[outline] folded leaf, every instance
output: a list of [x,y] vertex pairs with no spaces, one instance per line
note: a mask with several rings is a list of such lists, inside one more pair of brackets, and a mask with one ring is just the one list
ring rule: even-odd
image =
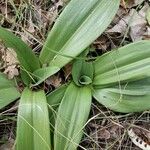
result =
[[105,106],[105,107],[109,108],[114,111],[126,113],[131,112],[138,112],[148,110],[150,110],[150,78],[146,78],[148,79],[144,79],[137,81],[131,82],[121,85],[114,87],[107,88],[103,89],[95,89],[93,95],[97,101]]
[[94,63],[95,73],[94,82],[93,84],[97,86],[102,86],[116,84],[120,82],[133,81],[144,78],[150,76],[150,41],[143,40],[143,41],[133,43],[120,48],[112,51],[103,55],[97,59]]
[[34,54],[32,51],[33,50],[29,48],[28,45],[25,44],[21,39],[17,37],[12,33],[1,27],[0,28],[0,41],[1,39],[3,43],[8,47],[14,49],[17,54],[17,57],[21,65],[25,70],[30,72],[30,73],[34,71],[39,68],[40,68],[40,64],[38,59]]
[[49,118],[47,104],[45,95],[44,91],[42,91],[34,92],[26,88],[23,92],[21,98],[19,106],[18,114],[17,131],[17,138],[16,143],[17,141],[16,148],[18,150],[50,150],[51,148],[50,141],[50,137]]
[[4,74],[0,73],[0,109],[1,109],[18,98],[20,97],[20,94],[15,86],[15,85],[12,81],[7,79]]
[[87,62],[84,60],[76,60],[73,65],[72,72],[73,81],[77,84],[76,85],[80,86],[84,85],[88,85],[88,84],[92,83],[93,77],[93,73],[94,71],[92,62]]
[[47,67],[41,68],[33,72],[33,75],[36,80],[37,80],[37,84],[36,82],[33,86],[37,86],[38,85],[44,81],[49,77],[52,75],[53,75],[59,71],[61,69],[59,68],[54,66],[51,66]]
[[62,67],[70,61],[72,60],[72,57],[76,57],[78,55],[98,37],[107,27],[108,26],[115,15],[118,9],[120,0],[107,1],[105,0],[87,0],[89,1],[81,0],[71,0],[59,17],[56,22],[54,26],[49,34],[47,39],[40,56],[40,59],[43,64],[45,63],[49,63],[49,61],[51,65],[57,66],[61,68]]
[[77,147],[80,141],[83,134],[82,130],[87,121],[90,110],[91,104],[91,89],[88,87],[78,87],[73,83],[71,83],[68,87],[65,93],[58,110],[57,118],[55,127],[54,140],[54,150],[76,150]]

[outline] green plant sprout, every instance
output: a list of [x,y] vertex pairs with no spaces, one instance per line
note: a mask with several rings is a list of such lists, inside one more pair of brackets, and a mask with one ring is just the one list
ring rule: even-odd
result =
[[[97,57],[95,61],[89,61],[88,58],[85,60],[87,53],[86,48],[101,34],[102,34],[111,22],[117,11],[119,6],[120,0],[107,1],[105,0],[91,0],[87,1],[83,0],[71,0],[59,17],[55,23],[51,31],[49,32],[48,37],[38,58],[26,44],[12,33],[1,27],[0,28],[0,38],[5,46],[12,48],[16,51],[18,59],[20,63],[22,81],[26,86],[22,93],[19,92],[14,82],[7,79],[3,73],[0,73],[0,110],[18,98],[20,98],[18,109],[17,131],[16,144],[15,146],[16,150],[76,150],[79,144],[83,134],[83,128],[85,127],[89,114],[91,108],[92,96],[100,103],[106,107],[114,111],[126,113],[131,112],[138,112],[150,109],[150,41],[139,41],[108,52],[101,56]],[[45,81],[50,76],[56,73],[70,61],[73,61],[72,76],[72,81],[64,85],[47,95],[43,89],[39,89],[38,85]]]

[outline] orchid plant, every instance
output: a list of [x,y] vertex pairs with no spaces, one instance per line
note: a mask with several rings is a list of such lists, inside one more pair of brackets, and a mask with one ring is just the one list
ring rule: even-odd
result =
[[[56,21],[53,27],[49,32],[48,36],[38,57],[33,53],[31,48],[19,38],[9,31],[0,26],[0,38],[3,44],[7,47],[14,49],[20,64],[20,77],[22,81],[26,86],[22,93],[19,91],[14,81],[8,80],[4,74],[0,72],[0,110],[18,98],[20,98],[18,109],[16,148],[18,150],[76,150],[79,144],[83,134],[83,128],[85,127],[91,108],[92,97],[111,110],[124,113],[150,110],[150,41],[145,40],[137,42],[118,48],[117,48],[98,57],[93,61],[89,60],[87,56],[87,48],[97,37],[101,35],[111,22],[117,11],[119,6],[120,0],[107,1],[105,0],[91,0],[87,1],[83,0],[71,0]],[[71,61],[73,62],[72,75],[72,80],[50,93],[46,94],[42,83],[49,77],[57,73],[60,69]]]

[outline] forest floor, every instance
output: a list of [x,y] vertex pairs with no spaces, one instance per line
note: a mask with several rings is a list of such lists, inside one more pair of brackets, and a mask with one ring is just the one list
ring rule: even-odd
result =
[[[124,114],[112,112],[112,111],[99,104],[93,100],[92,107],[88,122],[84,130],[85,133],[80,145],[88,150],[140,150],[139,146],[134,144],[130,138],[128,132],[127,133],[128,128],[132,127],[132,131],[136,134],[135,138],[143,139],[141,140],[150,145],[150,111],[147,111],[139,113],[134,113]],[[38,54],[44,42],[47,35],[47,31],[51,29],[56,19],[59,15],[62,10],[67,4],[67,0],[29,0],[31,1],[23,0],[0,0],[0,26],[7,28],[22,38],[25,42],[29,44],[32,49]],[[107,29],[91,46],[91,48],[95,48],[98,54],[102,54],[114,48],[136,41],[143,39],[150,40],[150,2],[147,0],[132,0],[128,1],[122,0],[117,14],[111,24]],[[15,141],[16,131],[17,110],[16,108],[19,102],[15,102],[2,111],[0,111],[0,150],[12,150]],[[16,54],[11,50],[9,50],[2,46],[0,46],[0,67],[3,72],[8,75],[8,78],[12,79],[19,75],[19,69],[18,62],[16,58]],[[49,78],[51,88],[53,89],[62,85],[70,75],[71,71],[71,64],[64,67],[63,72],[57,74]],[[139,141],[139,145],[144,144]]]

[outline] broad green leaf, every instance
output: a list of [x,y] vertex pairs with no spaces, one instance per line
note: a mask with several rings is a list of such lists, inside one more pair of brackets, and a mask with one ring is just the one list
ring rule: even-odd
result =
[[54,137],[53,139],[54,133],[55,121],[57,114],[56,116],[58,109],[58,108],[60,104],[62,99],[63,99],[65,92],[67,88],[67,85],[62,85],[62,86],[55,90],[49,94],[47,96],[47,101],[49,108],[49,116],[51,131],[52,142],[51,142],[53,146],[54,144],[54,140],[53,142]]
[[60,104],[62,99],[63,99],[65,92],[67,88],[67,85],[64,85],[60,87],[49,94],[47,96],[47,102],[49,106],[49,111],[50,117],[49,115],[51,123],[53,127],[51,128],[54,128],[55,117],[57,112],[57,108],[58,108]]
[[76,85],[80,86],[84,85],[88,85],[88,84],[92,83],[93,77],[93,73],[94,71],[92,62],[87,62],[84,60],[76,60],[73,65],[72,72],[73,81],[77,84]]
[[60,103],[64,96],[64,94],[67,88],[67,85],[64,85],[60,87],[47,95],[47,102],[50,106],[54,107],[58,107]]
[[42,91],[34,92],[26,88],[23,92],[21,97],[19,106],[18,115],[17,128],[17,132],[16,149],[19,150],[49,150],[51,149],[50,140],[50,135],[49,118],[47,104],[46,97],[44,91]]
[[83,134],[82,130],[87,121],[90,110],[91,104],[91,89],[88,87],[79,87],[77,86],[73,83],[71,83],[68,87],[65,93],[58,110],[57,118],[55,126],[54,139],[54,150],[76,150],[77,147],[81,139]]
[[116,84],[120,82],[133,81],[144,78],[150,76],[150,41],[139,41],[141,42],[136,42],[117,49],[107,53],[99,57],[94,63],[95,72],[94,76],[94,82],[93,84],[97,86],[105,86]]
[[6,106],[10,103],[14,101],[15,100],[20,97],[20,94],[15,86],[13,82],[7,79],[4,74],[0,73],[0,109],[1,109]]
[[106,29],[115,15],[118,9],[120,0],[106,0],[87,0],[89,1],[83,0],[71,0],[64,10],[63,11],[60,16],[57,20],[54,26],[50,32],[40,55],[40,59],[43,64],[45,63],[49,63],[52,65],[57,66],[61,68],[65,65],[75,57],[79,55],[86,48]]
[[33,84],[33,86],[37,86],[38,85],[44,81],[49,77],[52,75],[53,75],[59,71],[61,69],[59,68],[54,66],[51,66],[47,67],[41,68],[33,72],[33,75],[34,77],[37,81],[37,83]]
[[40,68],[40,64],[38,59],[34,54],[32,51],[33,50],[29,48],[28,45],[27,45],[19,38],[14,35],[14,34],[7,30],[1,27],[0,28],[0,40],[2,40],[2,41],[6,46],[7,47],[14,49],[17,54],[17,57],[20,63],[24,70],[25,69],[27,71],[32,72],[39,68]]
[[148,110],[150,110],[150,78],[146,78],[148,79],[144,79],[137,81],[131,82],[121,85],[117,85],[119,86],[102,89],[95,89],[93,94],[96,100],[100,103],[114,111],[127,113],[130,112],[138,112]]

